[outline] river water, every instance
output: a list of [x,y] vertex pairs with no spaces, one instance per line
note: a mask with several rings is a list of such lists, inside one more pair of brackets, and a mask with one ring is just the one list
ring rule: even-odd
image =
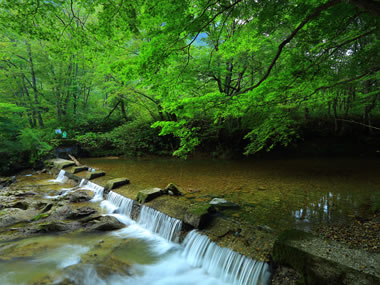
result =
[[[113,215],[126,224],[126,228],[108,233],[74,233],[59,235],[47,235],[0,243],[0,285],[49,284],[117,285],[121,284],[140,285],[195,285],[267,285],[269,274],[265,263],[254,261],[225,248],[221,248],[209,241],[207,237],[196,232],[190,232],[183,243],[176,243],[176,232],[180,226],[180,222],[147,209],[137,221],[131,220],[128,214],[131,206],[129,201],[111,192],[105,202],[98,198],[91,202],[93,206],[102,208],[104,214]],[[142,188],[163,187],[171,181],[181,187],[189,200],[207,201],[214,197],[223,197],[242,206],[238,213],[244,219],[256,224],[266,225],[277,231],[293,227],[308,228],[324,223],[341,222],[355,216],[365,216],[372,213],[375,201],[379,199],[380,163],[376,160],[350,159],[318,159],[239,161],[196,160],[182,161],[170,159],[134,160],[114,158],[82,159],[82,163],[106,171],[108,176],[131,178],[131,184]],[[49,182],[55,185],[56,192],[63,188],[62,195],[66,195],[69,185],[60,184],[58,180]],[[82,186],[101,194],[102,188],[91,184]],[[166,230],[159,229],[154,222],[159,220]],[[33,183],[40,183],[36,177]]]
[[242,211],[236,214],[255,224],[266,225],[274,229],[279,230],[295,227],[303,229],[309,229],[322,223],[343,222],[355,216],[364,217],[371,214],[375,201],[380,201],[380,159],[342,158],[247,160],[234,161],[203,159],[193,160],[159,159],[144,159],[136,160],[117,158],[91,158],[82,160],[81,162],[96,168],[106,171],[107,175],[130,178],[132,184],[147,188],[156,187],[163,187],[171,181],[182,188],[188,198],[197,201],[208,200],[212,197],[223,197],[242,206]]

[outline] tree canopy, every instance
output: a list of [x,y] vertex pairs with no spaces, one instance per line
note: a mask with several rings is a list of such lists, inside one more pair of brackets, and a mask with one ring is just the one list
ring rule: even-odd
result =
[[[67,128],[84,141],[95,140],[100,143],[117,145],[117,149],[128,149],[127,143],[134,146],[130,151],[145,150],[155,144],[182,157],[203,144],[214,145],[243,146],[245,154],[252,154],[264,149],[269,150],[278,145],[287,145],[302,137],[309,124],[325,132],[342,135],[355,125],[370,134],[378,130],[374,124],[379,116],[379,25],[380,3],[372,0],[287,1],[279,0],[157,0],[153,1],[97,0],[5,0],[0,2],[1,43],[0,56],[0,135],[8,141],[16,140],[24,129],[42,129]],[[105,131],[111,133],[105,136],[103,125],[113,125]],[[161,139],[152,138],[158,134],[165,137]]]

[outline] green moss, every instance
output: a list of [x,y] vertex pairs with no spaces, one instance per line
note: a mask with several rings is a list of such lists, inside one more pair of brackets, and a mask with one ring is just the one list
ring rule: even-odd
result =
[[201,204],[196,204],[191,206],[189,210],[192,214],[200,216],[204,214],[207,214],[210,207],[211,206],[207,203],[199,203]]
[[37,221],[41,219],[47,218],[49,215],[48,213],[42,213],[40,214],[39,214],[32,218],[33,221]]

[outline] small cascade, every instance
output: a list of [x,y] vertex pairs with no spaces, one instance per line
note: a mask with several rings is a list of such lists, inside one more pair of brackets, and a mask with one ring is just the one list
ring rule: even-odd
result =
[[125,215],[128,217],[131,217],[132,209],[134,201],[131,199],[125,197],[112,191],[110,191],[107,196],[107,199],[101,203],[101,207],[107,211],[105,212],[112,213],[116,213],[120,214]]
[[227,248],[220,247],[215,243],[210,241],[206,235],[201,235],[195,229],[194,231],[189,232],[183,243],[184,247],[182,254],[189,264],[195,267],[200,267],[207,273],[221,279],[226,282],[233,285],[263,285],[268,284],[270,275],[267,263],[256,261],[242,255]]
[[61,183],[65,183],[68,179],[69,178],[65,176],[65,172],[64,170],[60,170],[56,179],[50,180],[52,182]]
[[[81,187],[83,189],[93,191],[95,194],[94,198],[90,201],[95,202],[102,201],[103,199],[103,197],[104,187],[103,187],[92,182],[88,181],[85,185]],[[81,182],[82,183],[83,179]]]
[[85,179],[81,179],[80,183],[79,183],[78,187],[83,187],[86,183],[87,180]]
[[139,224],[148,230],[157,234],[169,241],[178,242],[180,233],[182,228],[182,221],[171,217],[156,210],[152,208],[146,206],[142,206],[139,217],[137,223]]

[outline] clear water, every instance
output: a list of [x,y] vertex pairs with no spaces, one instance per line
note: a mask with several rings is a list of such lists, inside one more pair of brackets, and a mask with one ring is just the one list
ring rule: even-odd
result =
[[186,199],[196,202],[207,202],[213,197],[223,197],[242,206],[243,210],[235,214],[243,220],[247,220],[252,224],[267,225],[274,229],[281,230],[293,227],[308,228],[325,223],[342,222],[355,216],[366,216],[371,214],[376,200],[380,201],[380,159],[340,158],[285,159],[224,161],[207,159],[189,160],[185,161],[173,159],[145,159],[139,160],[108,158],[91,158],[80,160],[85,164],[106,171],[108,175],[116,177],[127,177],[132,181],[130,187],[140,186],[144,188],[165,187],[170,181],[184,189]]

